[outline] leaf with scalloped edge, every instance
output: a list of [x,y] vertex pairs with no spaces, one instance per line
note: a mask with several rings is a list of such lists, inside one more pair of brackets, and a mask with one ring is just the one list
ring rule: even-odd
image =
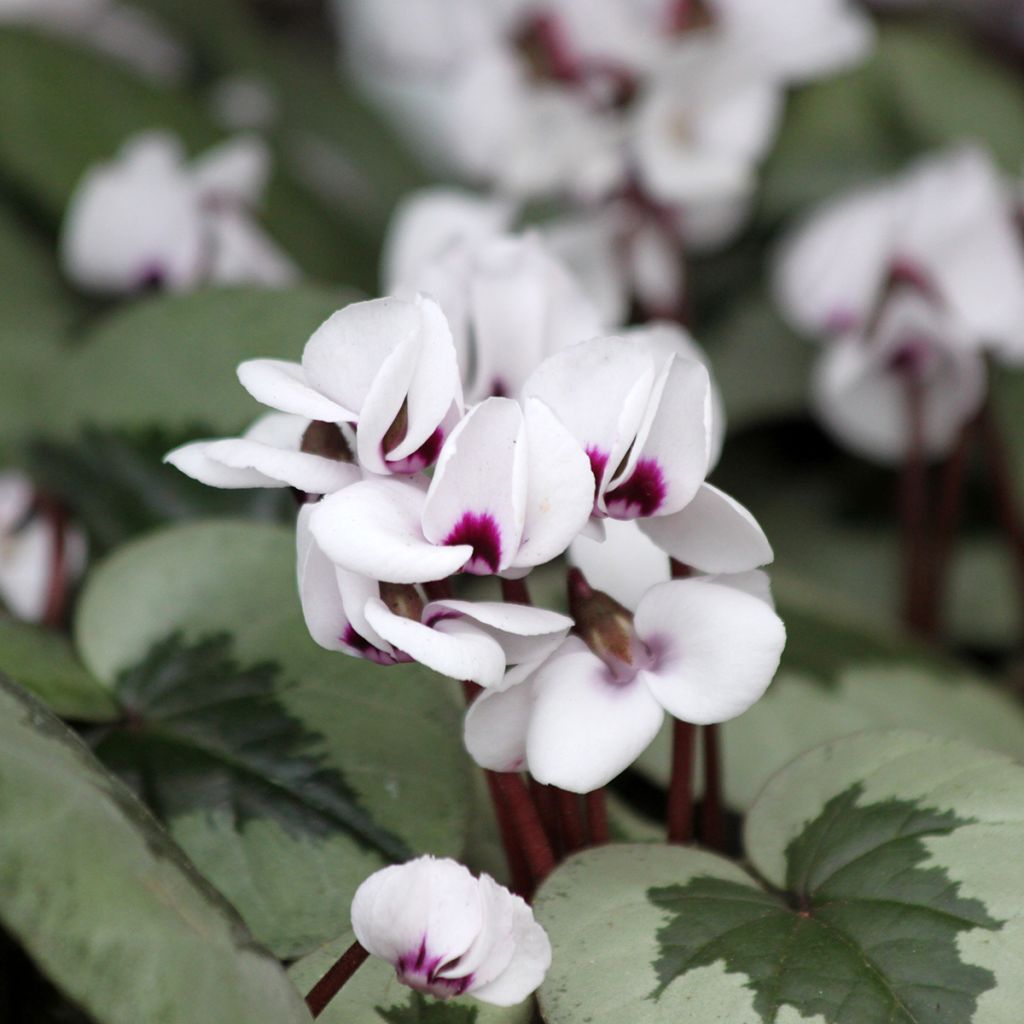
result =
[[44,973],[98,1024],[296,1024],[311,1019],[278,962],[257,944],[234,910],[207,882],[131,793],[95,759],[79,738],[32,698],[0,676],[0,918],[0,923],[20,942]]
[[[209,878],[234,902],[256,934],[283,958],[303,955],[326,941],[348,922],[348,903],[361,880],[402,852],[367,840],[371,834],[396,837],[407,851],[455,856],[462,850],[468,825],[470,765],[461,743],[460,710],[443,679],[414,664],[386,668],[316,647],[305,628],[296,592],[294,529],[227,520],[167,528],[122,547],[92,572],[78,605],[74,636],[84,662],[139,719],[100,742],[100,752],[134,778],[165,817],[172,834]],[[230,647],[210,643],[218,633],[230,636]]]
[[913,733],[863,733],[808,752],[774,777],[749,814],[745,837],[751,872],[720,857],[687,847],[613,846],[585,852],[564,863],[542,886],[535,907],[555,946],[554,963],[539,996],[547,1024],[686,1021],[706,1024],[1011,1024],[1024,997],[1024,863],[1018,854],[1024,837],[1024,766],[964,743]]

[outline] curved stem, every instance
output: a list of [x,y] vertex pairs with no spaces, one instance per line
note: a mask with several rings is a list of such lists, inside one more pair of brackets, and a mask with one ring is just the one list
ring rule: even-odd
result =
[[356,940],[316,984],[306,997],[305,1002],[313,1018],[317,1018],[368,957],[370,953]]

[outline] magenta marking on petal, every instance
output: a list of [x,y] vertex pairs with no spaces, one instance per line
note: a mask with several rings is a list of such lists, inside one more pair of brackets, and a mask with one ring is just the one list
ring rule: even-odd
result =
[[853,311],[841,309],[834,309],[824,321],[824,331],[828,334],[842,334],[853,330],[859,325],[860,319]]
[[446,608],[442,608],[434,611],[424,617],[423,624],[431,628],[433,628],[442,621],[449,620],[459,619],[464,617],[462,613]]
[[162,264],[154,261],[145,265],[139,273],[137,280],[137,290],[146,292],[158,290],[163,286],[166,276],[166,270]]
[[403,459],[392,461],[388,460],[387,464],[390,471],[395,474],[405,475],[419,473],[435,463],[445,440],[445,435],[441,427],[438,427],[424,443],[415,452]]
[[462,571],[478,575],[487,575],[499,572],[502,552],[501,535],[497,522],[491,514],[485,513],[466,512],[442,542],[446,546],[471,545],[473,554],[463,567]]
[[586,450],[597,487],[600,487],[608,462],[609,454],[600,450],[594,446],[588,446]]
[[651,516],[659,509],[665,500],[667,489],[664,474],[656,459],[640,458],[630,478],[605,495],[605,504],[609,515],[618,519],[631,519]]
[[363,637],[349,624],[339,639],[341,643],[350,649],[355,656],[361,657],[374,663],[384,666],[410,662],[411,658],[402,652],[388,653],[376,647]]

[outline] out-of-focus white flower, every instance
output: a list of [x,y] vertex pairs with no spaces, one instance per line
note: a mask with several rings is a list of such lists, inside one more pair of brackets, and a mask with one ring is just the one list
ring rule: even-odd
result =
[[[16,617],[32,622],[39,622],[44,618],[57,555],[57,524],[36,507],[34,490],[29,479],[19,472],[0,472],[0,602]],[[65,584],[73,582],[83,572],[86,556],[85,536],[75,527],[68,525],[63,527],[62,571],[65,577]]]
[[61,259],[68,275],[81,287],[98,292],[118,293],[153,287],[182,292],[206,283],[285,285],[297,277],[296,267],[257,225],[251,215],[265,187],[270,161],[265,147],[258,139],[243,136],[223,143],[189,164],[177,138],[163,133],[144,133],[129,140],[114,159],[89,170],[78,185],[67,212],[61,238]]
[[257,400],[275,409],[312,420],[357,423],[356,449],[360,467],[374,473],[416,473],[433,463],[462,410],[462,392],[452,335],[443,312],[434,300],[417,295],[412,301],[387,298],[352,304],[332,315],[311,337],[304,348],[301,364],[275,359],[254,359],[239,365],[239,381]]
[[985,391],[984,349],[1012,362],[1024,361],[1024,250],[1015,228],[1007,191],[990,159],[977,148],[966,147],[921,161],[901,177],[823,207],[784,247],[777,267],[776,292],[783,311],[798,329],[828,343],[814,378],[814,403],[824,425],[857,452],[884,461],[900,461],[911,451],[913,430],[908,388],[919,391],[922,445],[930,457],[946,453],[963,425],[979,407]]
[[573,602],[573,614],[582,639],[572,636],[526,680],[482,694],[466,713],[465,740],[470,753],[481,766],[498,771],[528,770],[538,781],[581,793],[600,788],[627,768],[657,736],[666,712],[681,720],[703,725],[725,721],[744,712],[762,696],[777,669],[786,636],[782,622],[767,602],[738,588],[704,580],[672,580],[655,586],[639,602],[635,616],[605,595],[576,580],[576,588],[585,589]]
[[319,545],[334,563],[352,572],[391,583],[418,583],[444,579],[458,571],[482,575],[502,573],[520,574],[561,554],[587,522],[593,500],[594,481],[585,453],[542,401],[528,401],[524,411],[513,399],[489,398],[469,412],[446,441],[428,488],[415,480],[365,480],[324,499],[311,513],[311,529]]
[[500,1007],[519,1004],[539,987],[551,963],[550,941],[527,904],[485,874],[478,879],[455,861],[423,857],[402,865],[388,867],[372,875],[358,889],[352,902],[352,923],[356,938],[368,952],[394,965],[399,981],[415,990],[443,999],[465,994]]
[[145,76],[161,82],[174,82],[182,77],[188,62],[187,53],[182,43],[171,35],[167,28],[149,13],[129,4],[116,3],[112,0],[0,0],[0,23],[27,24],[70,37],[120,60]]
[[346,439],[337,425],[283,413],[269,413],[262,416],[240,437],[190,442],[168,453],[163,459],[189,476],[210,486],[228,489],[290,487],[309,494],[328,494],[362,478],[361,471],[351,463],[353,458]]
[[215,118],[225,129],[235,132],[264,130],[273,125],[280,115],[280,102],[272,86],[268,81],[254,75],[233,75],[219,79],[213,84],[209,96],[209,104]]

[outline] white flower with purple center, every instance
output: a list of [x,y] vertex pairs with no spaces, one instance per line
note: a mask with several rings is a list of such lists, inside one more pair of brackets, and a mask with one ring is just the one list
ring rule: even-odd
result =
[[306,505],[300,511],[298,523],[298,585],[303,612],[311,635],[320,646],[387,665],[415,661],[456,680],[468,680],[488,688],[499,684],[509,667],[544,659],[558,647],[572,626],[572,620],[561,614],[534,607],[496,602],[474,602],[450,599],[427,602],[416,586],[382,583],[335,567],[320,550],[308,527],[314,506]]
[[350,572],[392,583],[421,583],[445,579],[458,572],[517,576],[562,554],[587,521],[593,503],[594,479],[583,449],[541,400],[528,400],[524,409],[512,399],[490,398],[469,411],[445,443],[428,486],[425,480],[367,479],[326,498],[313,509],[309,524],[318,544],[331,561]]
[[410,301],[390,297],[352,304],[332,315],[307,341],[300,363],[274,359],[253,359],[239,365],[239,381],[257,400],[279,411],[319,421],[356,424],[356,452],[360,466],[374,474],[415,474],[433,464],[462,411],[462,391],[451,331],[442,310],[434,300],[420,295]]
[[359,886],[352,903],[352,925],[358,941],[368,952],[392,964],[400,983],[443,1000],[464,994],[497,1006],[510,1006],[520,1003],[539,987],[551,963],[551,945],[528,905],[484,873],[478,879],[456,861],[427,857],[380,870]]
[[506,688],[484,692],[472,705],[465,720],[465,739],[469,752],[482,767],[503,772],[527,770],[540,782],[583,794],[598,789],[629,767],[657,735],[666,714],[699,725],[719,723],[742,714],[764,694],[777,669],[785,641],[785,626],[767,602],[734,586],[699,579],[675,580],[657,585],[640,600],[634,616],[607,595],[591,589],[578,575],[573,582],[573,611],[580,637],[572,636],[531,674],[515,673]]
[[217,146],[189,164],[177,137],[154,131],[131,137],[114,159],[90,169],[77,186],[66,215],[61,238],[62,261],[67,274],[78,285],[91,291],[116,294],[148,289],[187,291],[205,284],[259,284],[278,287],[293,282],[298,276],[295,266],[255,222],[252,214],[265,188],[270,158],[261,140],[241,136]]

